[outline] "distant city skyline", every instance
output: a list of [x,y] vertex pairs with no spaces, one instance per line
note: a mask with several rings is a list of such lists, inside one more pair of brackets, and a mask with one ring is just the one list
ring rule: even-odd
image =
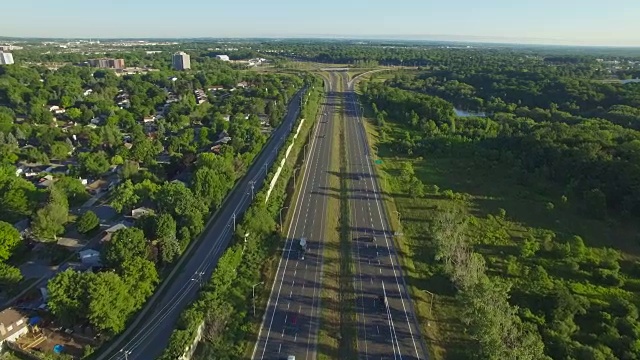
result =
[[538,44],[610,46],[640,46],[640,23],[636,19],[640,12],[640,0],[620,0],[610,5],[594,0],[541,0],[526,2],[507,0],[478,0],[422,1],[396,0],[392,2],[371,0],[362,0],[310,2],[284,0],[274,3],[252,0],[240,2],[217,2],[194,0],[185,3],[163,0],[112,0],[109,5],[75,0],[65,0],[64,4],[39,0],[20,0],[3,5],[3,13],[8,14],[0,25],[0,36],[19,37],[106,38],[192,38],[196,37],[231,38],[255,37],[276,38],[302,38],[306,37],[429,40]]

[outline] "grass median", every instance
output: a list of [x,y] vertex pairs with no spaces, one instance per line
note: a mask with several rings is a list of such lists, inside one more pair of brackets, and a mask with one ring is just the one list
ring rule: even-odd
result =
[[[346,152],[343,103],[341,98],[333,118],[334,123],[331,136],[332,141],[329,171],[329,188],[338,189],[336,196],[330,196],[328,200],[328,214],[339,214],[339,216],[328,216],[324,249],[324,274],[322,290],[322,300],[323,304],[319,334],[318,359],[353,359],[357,357],[357,339],[355,327],[355,312],[354,307],[353,268],[349,235],[349,207],[347,195],[346,177],[341,175],[346,171]],[[343,90],[343,85],[340,81],[336,90],[338,97]]]

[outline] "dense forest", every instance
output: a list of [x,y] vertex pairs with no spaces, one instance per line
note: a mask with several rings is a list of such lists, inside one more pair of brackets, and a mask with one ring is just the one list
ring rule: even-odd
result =
[[[582,222],[636,222],[640,209],[640,133],[638,129],[639,84],[608,84],[592,80],[597,73],[573,62],[559,66],[553,61],[532,67],[516,55],[507,66],[467,68],[454,61],[439,69],[425,69],[386,76],[387,80],[362,83],[363,101],[370,106],[381,144],[394,156],[427,163],[441,159],[475,164],[473,169],[503,169],[508,182],[541,192],[560,191],[561,198],[546,205],[550,213],[557,207],[575,209]],[[640,357],[640,328],[637,321],[640,296],[640,261],[619,249],[635,248],[637,244],[620,245],[613,241],[606,247],[586,246],[591,234],[576,235],[539,228],[513,232],[505,209],[482,219],[454,209],[441,211],[425,221],[430,224],[429,262],[436,260],[437,271],[449,279],[462,315],[460,321],[475,344],[465,356],[471,358],[494,359],[514,358],[523,359],[636,359]],[[433,184],[422,183],[415,175],[420,171],[405,163],[395,180],[414,197],[446,199],[453,203],[468,201],[470,195],[441,190]],[[479,116],[457,116],[458,109],[479,111]],[[485,250],[496,246],[504,250],[497,254]]]

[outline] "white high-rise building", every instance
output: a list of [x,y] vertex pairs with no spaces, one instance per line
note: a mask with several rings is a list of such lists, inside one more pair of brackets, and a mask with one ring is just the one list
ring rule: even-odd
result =
[[0,51],[0,65],[7,65],[14,64],[14,61],[12,53],[4,52]]
[[172,64],[174,69],[177,70],[185,70],[190,69],[190,56],[187,54],[183,52],[176,52],[172,57]]

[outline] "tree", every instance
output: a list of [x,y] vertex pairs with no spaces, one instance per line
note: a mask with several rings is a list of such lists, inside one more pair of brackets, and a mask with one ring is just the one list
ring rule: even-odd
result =
[[31,226],[34,235],[44,239],[52,239],[64,232],[64,225],[68,220],[69,206],[65,194],[54,186],[49,189],[49,196],[48,203],[42,208],[37,211],[32,221]]
[[23,278],[21,273],[19,269],[4,263],[0,262],[0,286],[9,288],[17,285]]
[[540,244],[536,239],[531,236],[527,236],[524,240],[520,245],[520,253],[522,257],[529,258],[533,257],[540,248]]
[[569,247],[570,245],[571,255],[578,261],[579,261],[583,260],[586,255],[588,250],[585,245],[583,240],[580,236],[574,235],[569,241]]
[[131,290],[117,274],[110,272],[102,272],[95,275],[91,282],[87,284],[87,293],[89,302],[87,318],[94,327],[101,331],[107,331],[112,334],[116,334],[124,330],[128,318],[135,309],[135,305]]
[[110,241],[106,244],[104,254],[104,261],[107,266],[118,269],[127,261],[134,258],[141,258],[146,259],[148,256],[148,248],[147,243],[144,237],[144,233],[139,228],[127,228],[116,231],[113,235]]
[[181,252],[181,248],[179,243],[175,237],[171,238],[162,238],[158,241],[158,245],[160,254],[161,261],[165,264],[169,264],[173,263],[173,261],[177,259]]
[[154,235],[156,239],[176,239],[176,222],[170,214],[166,213],[163,213],[155,217]]
[[155,288],[159,281],[158,274],[154,264],[150,261],[139,257],[135,257],[124,262],[121,266],[120,272],[123,280],[129,289],[132,296],[135,310],[137,310],[142,307],[147,298],[152,295]]
[[66,142],[60,141],[56,141],[51,145],[49,154],[51,158],[60,160],[64,160],[68,158],[73,149],[73,148],[69,146]]
[[77,228],[80,233],[84,234],[88,233],[98,227],[100,223],[99,219],[94,211],[89,210],[83,214],[79,219],[77,223]]
[[140,196],[137,195],[133,184],[131,180],[127,180],[119,185],[116,189],[114,193],[111,205],[116,211],[122,213],[131,209],[140,201]]
[[20,233],[10,224],[0,220],[0,262],[7,260],[12,255],[14,251],[19,245],[22,239]]
[[50,311],[54,315],[65,325],[71,326],[81,319],[86,317],[88,308],[87,289],[87,282],[88,278],[93,278],[93,274],[88,275],[68,269],[66,271],[59,273],[49,281],[47,285],[48,297],[47,303]]
[[208,167],[204,167],[197,170],[194,175],[192,188],[196,197],[205,201],[209,207],[215,207],[220,205],[227,193],[230,184],[228,183],[229,179],[223,178],[219,176],[217,171]]
[[68,108],[65,113],[70,120],[75,121],[79,120],[80,119],[82,115],[82,111],[80,109],[76,108]]
[[89,199],[89,195],[85,187],[79,179],[68,176],[61,176],[56,183],[56,187],[63,191],[66,196],[67,200],[70,204],[78,205],[83,203]]
[[95,176],[99,176],[105,173],[109,168],[109,162],[105,152],[100,151],[88,153],[86,152],[78,154],[78,158],[81,170],[83,173]]

